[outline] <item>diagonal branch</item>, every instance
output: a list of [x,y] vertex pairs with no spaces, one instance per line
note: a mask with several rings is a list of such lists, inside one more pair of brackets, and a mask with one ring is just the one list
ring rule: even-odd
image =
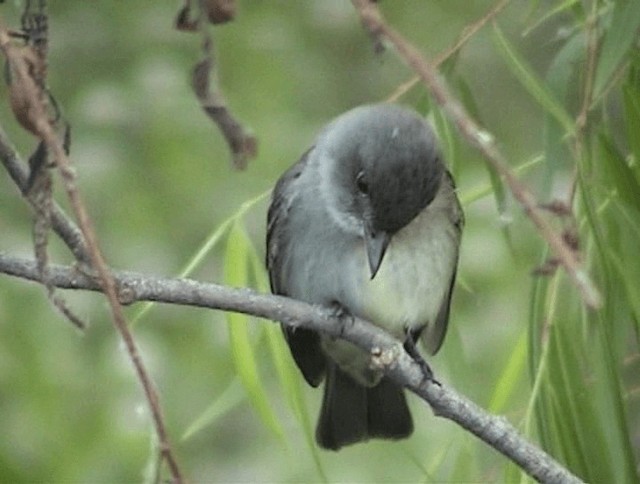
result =
[[[329,309],[280,296],[262,294],[249,289],[238,289],[186,279],[172,279],[121,271],[112,271],[121,304],[128,304],[141,301],[150,301],[239,312],[281,322],[292,327],[301,327],[323,332],[333,337],[345,339],[372,354],[372,363],[386,371],[391,378],[417,395],[431,406],[435,414],[452,420],[509,458],[531,476],[541,482],[576,483],[582,482],[542,450],[524,439],[506,419],[491,415],[447,386],[434,384],[424,378],[421,367],[404,351],[401,343],[379,328],[366,321],[355,318],[347,325]],[[70,267],[51,265],[49,280],[59,288],[101,291],[100,282]],[[20,278],[37,281],[39,276],[35,262],[0,253],[0,272]]]
[[[32,133],[37,135],[45,145],[55,162],[87,248],[91,266],[98,274],[101,291],[105,294],[111,310],[113,323],[125,345],[126,349],[150,408],[154,427],[158,438],[160,454],[166,461],[173,480],[179,483],[184,481],[170,445],[159,400],[159,396],[147,371],[133,336],[127,325],[122,308],[118,300],[115,282],[103,257],[93,225],[76,185],[76,176],[63,144],[59,139],[47,114],[40,86],[36,82],[24,57],[12,43],[9,33],[0,26],[0,46],[15,77],[13,81],[21,90],[21,108],[18,112],[24,116],[23,124],[27,125]],[[49,280],[49,271],[46,279],[40,281],[48,287],[56,285]]]
[[[57,203],[53,202],[51,209],[51,222],[53,230],[57,233],[73,254],[76,260],[89,265],[89,254],[82,233],[64,211]],[[28,192],[28,183],[29,175],[26,164],[21,160],[12,145],[3,129],[0,126],[0,163],[2,163],[21,193],[34,209],[36,209],[36,202],[34,199],[33,194]]]
[[600,293],[582,264],[576,252],[553,227],[545,216],[534,195],[517,177],[498,148],[494,137],[488,132],[480,128],[450,92],[445,83],[432,66],[416,48],[385,22],[376,4],[370,0],[352,0],[365,28],[378,40],[385,38],[393,45],[401,58],[421,79],[434,99],[455,124],[462,136],[482,154],[486,160],[502,177],[537,229],[539,233],[549,245],[579,291],[586,305],[592,308],[600,308],[602,301]]

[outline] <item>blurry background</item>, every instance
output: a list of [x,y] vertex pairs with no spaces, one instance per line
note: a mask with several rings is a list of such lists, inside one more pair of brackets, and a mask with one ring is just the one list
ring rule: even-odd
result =
[[[190,70],[201,57],[200,36],[176,31],[172,24],[181,2],[50,1],[50,86],[72,127],[72,155],[83,194],[108,261],[113,267],[169,276],[177,275],[211,233],[248,201],[270,189],[280,174],[304,152],[325,122],[356,105],[384,100],[413,75],[390,50],[377,56],[349,1],[329,0],[310,2],[240,0],[236,20],[213,30],[220,83],[231,109],[259,138],[259,155],[244,172],[233,171],[224,139],[201,110],[190,88]],[[502,414],[587,479],[625,480],[636,472],[638,434],[628,421],[637,420],[637,319],[624,296],[633,297],[636,280],[621,288],[612,286],[614,265],[589,257],[609,308],[608,290],[618,295],[619,310],[605,319],[618,332],[603,373],[583,363],[603,360],[599,349],[588,354],[595,341],[609,341],[563,276],[541,282],[530,275],[546,256],[544,245],[522,212],[490,177],[484,162],[431,107],[423,88],[418,84],[398,101],[432,115],[457,180],[467,219],[449,333],[442,350],[430,363],[440,379],[484,407]],[[159,389],[172,441],[183,470],[192,482],[294,482],[328,480],[334,482],[498,481],[520,477],[505,459],[410,396],[417,431],[410,440],[397,443],[373,442],[330,453],[313,450],[281,384],[269,349],[276,327],[253,319],[247,323],[265,394],[248,393],[238,379],[224,313],[158,305],[139,318],[134,330],[146,363]],[[146,402],[110,320],[105,300],[94,294],[65,292],[71,306],[91,324],[81,335],[50,306],[41,287],[0,274],[0,481],[138,481],[153,467],[154,444]],[[622,160],[622,178],[637,184],[634,148],[624,139],[631,123],[621,84],[634,86],[631,66],[638,59],[634,2],[591,2],[513,1],[497,18],[501,35],[489,22],[442,69],[454,92],[497,139],[501,150],[542,202],[568,197],[576,166],[587,176],[586,186],[605,197],[615,192],[616,177],[608,185],[597,176],[594,159],[576,157],[544,98],[536,97],[518,74],[518,59],[523,61],[524,74],[549,90],[572,122],[581,106],[589,15],[596,17],[602,35],[617,18],[626,19],[622,54],[614,63],[585,144],[587,154],[599,138],[612,131],[610,148]],[[482,0],[380,2],[389,22],[431,58],[453,45],[466,26],[484,16],[495,3]],[[219,283],[238,281],[234,273],[245,257],[263,257],[267,197],[261,198],[235,223],[229,244],[225,235],[191,277]],[[0,252],[32,257],[31,212],[8,177],[0,175]],[[585,348],[567,368],[540,339],[542,325],[555,320],[576,325],[555,347],[562,356],[562,341]],[[0,92],[0,121],[25,159],[35,146],[35,139],[21,130],[7,106],[6,89]],[[17,27],[23,1],[0,4],[1,23]],[[589,254],[596,252],[598,234],[592,237],[588,202],[579,218]],[[322,391],[308,388],[298,379],[314,427]],[[583,395],[554,393],[554,388],[569,388],[541,372],[570,374]],[[65,248],[52,236],[51,250],[56,263],[72,262]],[[581,397],[592,402],[584,421],[566,421],[560,412],[580,415]],[[631,229],[627,246],[606,242],[624,260],[625,248],[638,243],[640,237]],[[620,392],[599,404],[597,388],[611,395],[610,381]],[[264,289],[264,274],[239,274]],[[634,206],[627,209],[627,228],[639,222]],[[276,423],[266,424],[263,401],[268,403]],[[138,316],[140,305],[126,309],[131,318]],[[621,448],[622,462],[608,459]],[[600,448],[603,463],[590,459]],[[67,206],[59,186],[57,201]]]

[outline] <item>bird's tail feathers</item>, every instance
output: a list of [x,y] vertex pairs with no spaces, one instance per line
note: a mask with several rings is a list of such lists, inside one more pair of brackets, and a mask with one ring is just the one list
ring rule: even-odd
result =
[[409,436],[413,430],[412,420],[402,388],[398,386],[387,378],[383,378],[379,384],[370,388],[360,385],[333,363],[329,363],[327,370],[323,401],[316,431],[316,440],[321,447],[332,450],[337,450],[344,446],[373,438],[398,439]]

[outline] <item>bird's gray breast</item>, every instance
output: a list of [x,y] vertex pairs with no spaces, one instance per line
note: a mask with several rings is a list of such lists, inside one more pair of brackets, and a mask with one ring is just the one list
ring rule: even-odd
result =
[[363,250],[361,238],[350,234],[343,233],[333,222],[323,207],[308,191],[304,196],[298,196],[290,210],[287,223],[288,236],[282,247],[281,279],[289,296],[309,302],[327,305],[335,303],[342,304],[352,311],[345,299],[351,300],[347,292],[356,285],[355,281],[350,281],[351,275],[359,270],[359,253]]
[[[330,213],[317,187],[302,176],[290,188],[291,197],[287,219],[286,237],[282,237],[280,276],[286,295],[309,302],[327,305],[338,303],[351,314],[366,319],[388,331],[400,340],[404,339],[406,328],[414,328],[434,323],[447,292],[455,267],[459,235],[450,216],[449,198],[454,195],[449,185],[444,184],[438,197],[411,222],[393,236],[376,277],[371,280],[364,239],[356,230],[347,230],[335,221],[335,214]],[[369,370],[370,359],[367,354],[348,342],[322,337],[322,348],[340,367],[362,384],[370,386],[378,383],[382,374]]]

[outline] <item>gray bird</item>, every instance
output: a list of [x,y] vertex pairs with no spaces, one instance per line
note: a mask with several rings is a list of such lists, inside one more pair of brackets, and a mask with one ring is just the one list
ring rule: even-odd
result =
[[[463,218],[452,177],[443,164],[433,131],[417,113],[395,105],[382,104],[358,107],[338,117],[323,130],[312,147],[277,181],[268,213],[267,242],[267,265],[273,292],[311,303],[335,307],[341,312],[368,320],[413,347],[420,337],[430,354],[438,352],[446,332],[450,303],[456,272]],[[315,388],[326,378],[322,407],[316,431],[316,439],[321,447],[336,450],[346,445],[374,438],[402,439],[412,434],[413,424],[402,389],[370,365],[370,355],[350,343],[306,329],[292,329],[282,326],[294,360],[308,383]]]

